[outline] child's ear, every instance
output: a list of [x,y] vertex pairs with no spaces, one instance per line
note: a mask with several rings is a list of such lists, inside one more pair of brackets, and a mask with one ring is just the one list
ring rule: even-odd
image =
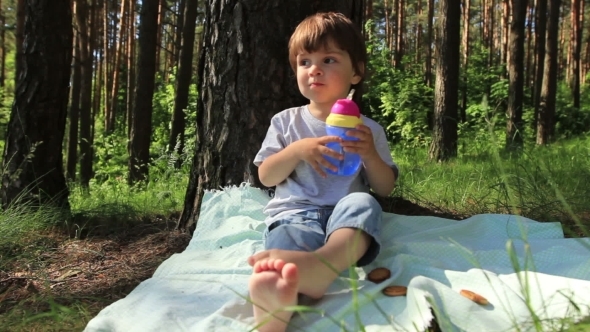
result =
[[358,84],[362,79],[364,76],[365,68],[364,63],[360,62],[359,62],[357,66],[357,67],[360,72],[361,73],[355,73],[352,79],[352,82],[350,82],[354,85]]

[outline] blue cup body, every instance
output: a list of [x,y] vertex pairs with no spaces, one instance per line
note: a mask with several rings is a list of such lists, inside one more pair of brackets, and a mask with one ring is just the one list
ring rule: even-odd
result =
[[[324,157],[332,164],[338,168],[337,173],[331,170],[326,168],[327,173],[336,175],[349,176],[355,174],[359,168],[362,162],[360,157],[361,156],[355,153],[344,152],[341,144],[334,142],[326,143],[326,147],[336,151],[344,156],[344,160],[339,160],[326,155]],[[326,131],[328,136],[336,136],[340,137],[344,140],[356,141],[359,138],[348,136],[345,133],[350,130],[354,130],[354,128],[338,127],[336,126],[326,125]]]

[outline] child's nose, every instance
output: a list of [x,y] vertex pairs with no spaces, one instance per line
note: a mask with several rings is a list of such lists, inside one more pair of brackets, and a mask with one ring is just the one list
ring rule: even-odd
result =
[[312,65],[309,72],[310,74],[310,76],[315,76],[323,74],[321,68],[317,65]]

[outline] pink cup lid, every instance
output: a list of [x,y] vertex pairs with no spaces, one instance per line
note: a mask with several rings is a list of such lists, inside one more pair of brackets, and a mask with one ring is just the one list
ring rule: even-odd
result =
[[340,99],[336,101],[336,103],[332,106],[331,111],[331,113],[336,114],[353,116],[360,117],[360,111],[356,103],[353,101],[349,99]]

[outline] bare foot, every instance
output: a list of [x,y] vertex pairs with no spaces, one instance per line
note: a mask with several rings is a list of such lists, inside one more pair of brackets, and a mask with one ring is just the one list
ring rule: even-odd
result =
[[299,279],[297,266],[291,263],[287,263],[280,259],[264,259],[256,262],[249,283],[250,298],[252,298],[255,321],[259,331],[262,332],[270,331],[275,332],[285,331],[288,323],[292,315],[291,311],[281,311],[284,307],[296,305]]
[[315,252],[290,251],[290,250],[271,249],[257,253],[248,258],[248,264],[255,266],[260,262],[275,259],[295,264],[299,272],[299,292],[308,296],[314,299],[320,299],[325,293],[325,292],[338,275],[333,266],[324,259],[323,259]]

